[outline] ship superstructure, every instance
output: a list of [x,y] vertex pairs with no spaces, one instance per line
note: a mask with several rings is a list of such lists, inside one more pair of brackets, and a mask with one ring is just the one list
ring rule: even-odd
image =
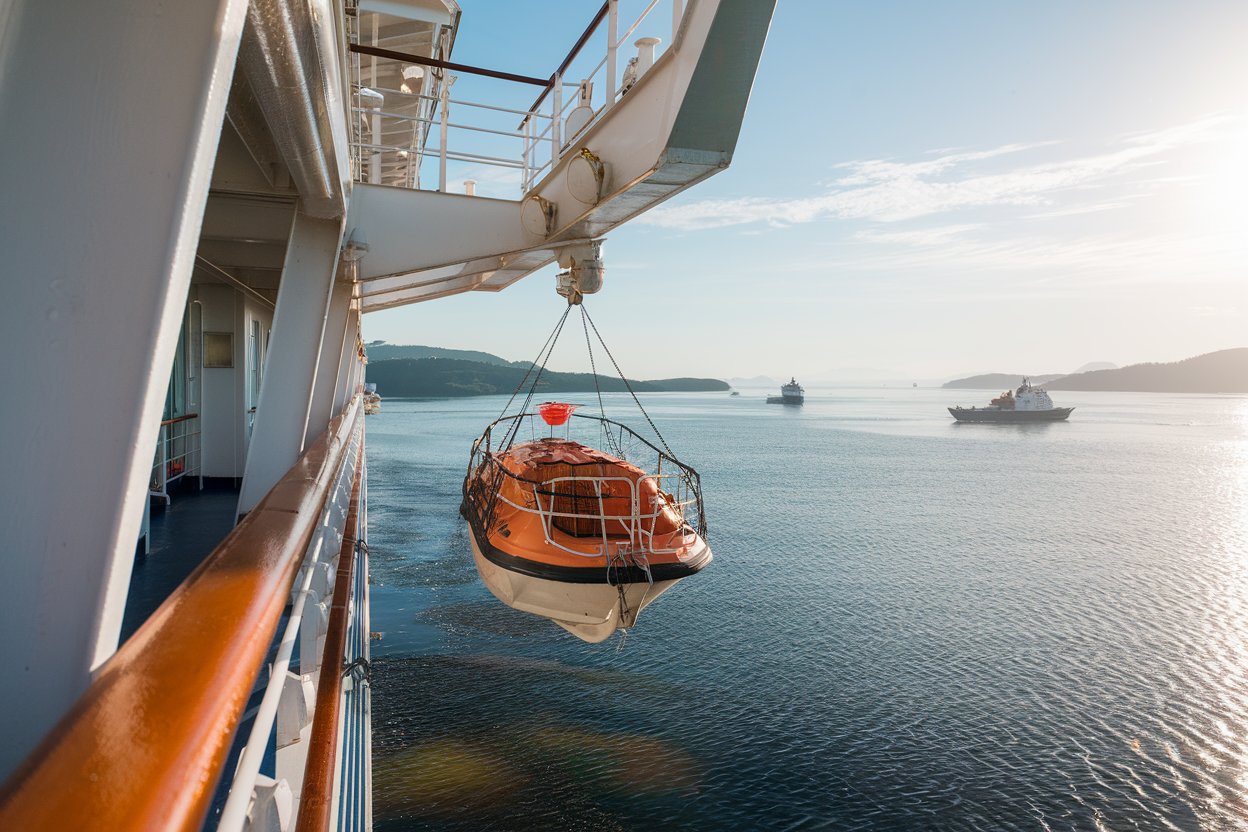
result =
[[783,384],[781,388],[781,395],[777,397],[768,397],[767,403],[772,404],[800,405],[804,403],[804,388],[796,381],[795,377],[791,377],[790,382]]
[[[509,57],[544,45],[499,45],[497,67],[468,66],[452,59],[460,24],[475,12],[448,0],[177,0],[169,3],[11,0],[0,13],[0,232],[7,260],[1,369],[5,390],[46,390],[39,405],[3,409],[5,601],[0,607],[0,662],[6,669],[0,720],[0,829],[368,828],[370,823],[367,537],[362,314],[469,291],[496,292],[556,261],[565,293],[595,292],[605,271],[600,241],[612,228],[729,165],[772,11],[771,0],[606,0],[574,43],[551,46],[543,77],[510,72]],[[477,193],[478,170],[509,177],[508,193]],[[162,588],[153,575],[178,566],[180,583]]]

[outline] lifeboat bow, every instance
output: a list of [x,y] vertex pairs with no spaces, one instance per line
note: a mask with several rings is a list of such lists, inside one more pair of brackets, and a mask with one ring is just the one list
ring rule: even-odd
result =
[[[640,611],[679,581],[704,569],[713,557],[706,540],[699,474],[617,421],[572,412],[576,406],[547,402],[534,413],[524,413],[495,420],[475,443],[464,483],[461,511],[468,523],[476,566],[490,592],[510,607],[547,618],[586,642],[604,641],[617,629],[633,627]],[[523,434],[531,441],[515,442]]]

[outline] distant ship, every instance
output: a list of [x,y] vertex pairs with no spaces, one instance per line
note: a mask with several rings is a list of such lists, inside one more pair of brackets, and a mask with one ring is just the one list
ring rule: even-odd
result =
[[791,381],[781,387],[781,395],[774,397],[768,397],[766,401],[770,404],[800,405],[804,403],[804,389],[800,384],[796,382],[795,377],[791,377]]
[[992,399],[989,406],[968,408],[958,407],[948,408],[950,414],[959,422],[1015,423],[1060,421],[1068,418],[1074,407],[1064,408],[1055,407],[1048,393],[1042,388],[1032,387],[1025,377],[1017,391],[1007,391],[997,398]]

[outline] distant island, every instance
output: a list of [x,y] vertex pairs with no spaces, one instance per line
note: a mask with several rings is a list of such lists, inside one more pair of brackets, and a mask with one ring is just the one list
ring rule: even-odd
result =
[[481,351],[452,349],[421,345],[398,345],[381,342],[367,344],[366,351],[370,362],[376,362],[399,359],[450,358],[477,362],[494,365],[519,367],[527,369],[529,361],[509,361],[496,355]]
[[[366,373],[367,381],[376,384],[379,394],[388,397],[457,397],[512,393],[520,384],[529,366],[528,362],[510,362],[490,354],[419,346],[371,345],[366,348],[370,359]],[[655,380],[628,380],[636,392],[722,392],[731,389],[723,380],[703,378],[671,378]],[[542,374],[538,388],[539,394],[595,392],[593,374],[547,371]],[[623,392],[627,389],[618,377],[599,374],[598,387],[604,392]],[[464,352],[485,357],[483,361],[444,355]],[[405,350],[422,357],[390,357],[378,360],[378,353],[392,356],[403,355]]]
[[[1053,390],[1124,392],[1232,394],[1248,394],[1248,348],[1235,348],[1205,354],[1180,361],[1167,363],[1142,363],[1119,368],[1093,370],[1068,374],[1030,375],[1032,382]],[[999,390],[1016,386],[1026,374],[1010,374],[992,373],[954,380],[942,385],[948,389],[976,389]]]
[[947,382],[941,386],[948,389],[989,390],[997,391],[1017,387],[1023,377],[1030,378],[1033,384],[1039,386],[1064,377],[1064,374],[1037,374],[987,373]]

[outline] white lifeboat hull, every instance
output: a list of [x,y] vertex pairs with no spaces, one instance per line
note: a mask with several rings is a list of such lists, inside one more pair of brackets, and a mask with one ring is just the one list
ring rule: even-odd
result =
[[495,597],[512,608],[547,618],[582,640],[591,643],[603,642],[616,630],[633,626],[639,613],[680,579],[657,581],[653,583],[631,583],[622,585],[625,610],[621,610],[621,588],[605,583],[598,584],[560,582],[518,573],[502,567],[484,557],[473,535],[469,535],[477,569],[487,587]]

